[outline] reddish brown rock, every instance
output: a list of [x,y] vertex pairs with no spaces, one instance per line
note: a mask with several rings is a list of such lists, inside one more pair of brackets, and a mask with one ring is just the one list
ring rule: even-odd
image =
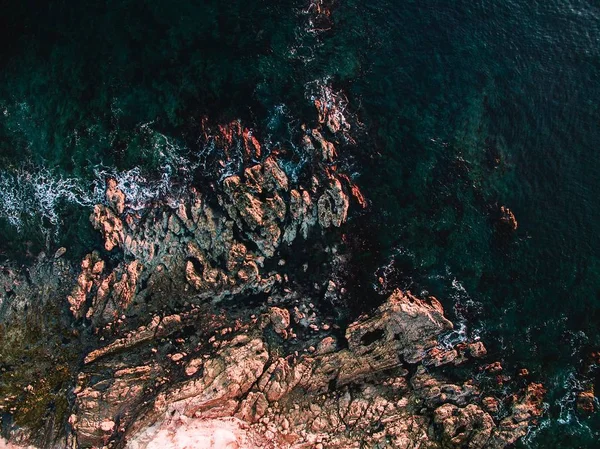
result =
[[96,205],[90,219],[94,228],[98,230],[102,233],[105,240],[105,247],[107,251],[110,251],[116,247],[120,246],[124,240],[124,236],[123,223],[119,217],[108,207],[101,205]]
[[272,324],[275,331],[280,334],[288,328],[290,324],[290,315],[288,310],[275,307],[271,307],[269,310],[269,319]]
[[578,393],[576,402],[577,408],[580,414],[584,415],[589,415],[595,412],[596,407],[595,404],[595,399],[593,390],[589,390]]
[[441,427],[441,437],[445,444],[445,447],[452,448],[459,448],[480,449],[485,448],[494,428],[494,421],[489,415],[474,404],[470,404],[463,408],[450,404],[445,404],[435,410],[435,415],[434,422]]
[[478,342],[470,343],[468,346],[469,353],[472,357],[477,358],[481,358],[483,357],[487,354],[487,350],[484,345],[481,341],[476,341]]
[[[173,446],[209,435],[225,447],[282,448],[323,448],[386,447],[440,449],[455,447],[499,449],[514,444],[543,413],[543,387],[534,383],[505,403],[509,412],[496,424],[489,415],[499,408],[476,381],[453,371],[455,365],[475,362],[469,358],[485,356],[485,347],[479,341],[453,346],[441,345],[442,337],[453,328],[439,301],[396,290],[371,314],[361,316],[342,329],[330,316],[321,316],[321,305],[340,305],[345,287],[343,273],[348,254],[340,253],[341,245],[320,238],[328,228],[343,226],[348,217],[352,194],[362,206],[366,204],[363,195],[335,165],[339,145],[348,126],[343,115],[343,101],[329,90],[317,105],[320,127],[306,131],[301,142],[310,158],[302,186],[283,170],[283,149],[273,151],[265,158],[257,138],[237,120],[210,132],[203,121],[204,138],[215,144],[224,167],[237,167],[235,173],[224,174],[205,195],[194,189],[163,204],[158,201],[139,214],[127,208],[128,200],[113,179],[107,182],[106,203],[95,208],[90,220],[103,235],[106,249],[114,251],[107,266],[94,252],[83,260],[75,286],[69,285],[68,301],[75,318],[87,318],[77,331],[90,351],[77,366],[74,403],[68,405],[69,447],[127,447],[138,449]],[[303,264],[302,275],[311,278],[309,286],[294,280],[293,244],[312,233],[319,244],[303,249],[308,255],[316,247],[328,260],[317,268],[325,273],[315,283],[307,269],[312,260]],[[52,270],[60,268],[63,259],[52,260]],[[295,321],[291,329],[291,310]]]
[[483,366],[481,369],[486,371],[490,373],[491,374],[496,374],[502,372],[503,368],[500,362],[497,361]]
[[67,298],[70,305],[70,310],[76,318],[80,318],[84,313],[83,309],[88,298],[88,295],[94,286],[98,286],[100,281],[101,275],[104,269],[104,261],[102,261],[97,253],[91,253],[86,256],[81,263],[81,272],[77,279],[77,283],[70,294]]
[[346,221],[349,207],[349,201],[348,197],[343,190],[341,183],[337,178],[332,177],[329,181],[329,188],[320,197],[318,201],[318,215],[319,223],[324,229],[332,226],[339,227]]
[[251,131],[245,128],[243,132],[243,140],[244,144],[245,154],[248,159],[259,159],[261,156],[261,146],[257,138],[253,135]]
[[106,191],[106,198],[108,202],[115,211],[119,214],[123,214],[125,208],[125,204],[126,198],[124,193],[118,188],[117,182],[114,178],[109,178],[106,183],[107,184]]
[[[171,386],[165,379],[165,368],[143,365],[117,370],[114,380],[105,384],[87,384],[89,377],[81,377],[77,401],[80,412],[74,421],[78,442],[84,447],[94,444],[103,444],[107,433],[98,430],[103,422],[115,421],[117,415],[132,440],[142,449],[158,438],[155,429],[169,428],[174,432],[205,425],[214,420],[225,420],[236,416],[250,435],[269,435],[268,441],[277,441],[281,448],[296,448],[320,444],[327,447],[350,448],[358,439],[373,445],[394,441],[400,446],[417,442],[431,449],[446,447],[502,448],[524,435],[524,428],[540,415],[543,389],[532,384],[522,396],[516,396],[509,416],[497,426],[488,413],[497,409],[497,401],[489,397],[478,406],[479,389],[469,379],[461,384],[449,383],[442,375],[430,374],[423,364],[430,360],[438,346],[438,337],[453,326],[444,316],[439,301],[419,299],[410,294],[397,291],[370,317],[363,317],[350,325],[346,332],[347,348],[339,349],[331,337],[324,338],[314,353],[286,354],[265,344],[262,320],[252,320],[236,325],[236,331],[216,332],[193,350],[201,352],[189,357],[183,366],[187,379]],[[108,366],[129,348],[138,347],[164,337],[195,318],[158,319],[126,339],[110,345],[104,350],[85,359],[88,364],[103,363]],[[118,411],[133,407],[141,397],[130,381],[143,385],[164,385],[161,391],[145,398],[154,398],[149,412],[140,417]],[[271,307],[266,317],[275,327],[286,328],[289,324],[284,309]],[[409,380],[405,362],[418,365],[417,371]],[[174,427],[166,417],[178,416],[181,423]],[[167,359],[171,363],[181,363],[185,356],[176,359],[172,353]],[[427,431],[433,424],[440,433],[436,436]],[[125,389],[133,388],[132,392],[118,399]],[[173,330],[158,330],[157,326],[166,326]],[[264,440],[255,447],[266,447]],[[114,400],[107,408],[104,401]],[[423,406],[431,413],[423,415]]]
[[518,227],[518,223],[514,214],[510,209],[504,206],[501,206],[500,211],[500,223],[507,229],[514,231],[516,231]]
[[496,398],[487,396],[489,397],[482,398],[482,408],[491,414],[497,414],[500,409],[500,402]]
[[503,448],[512,445],[520,438],[526,435],[532,425],[536,424],[538,419],[544,412],[544,408],[543,399],[546,392],[544,387],[540,384],[532,383],[527,386],[524,392],[513,397],[513,403],[510,410],[510,415],[502,420],[492,432],[492,436],[488,444],[490,448]]

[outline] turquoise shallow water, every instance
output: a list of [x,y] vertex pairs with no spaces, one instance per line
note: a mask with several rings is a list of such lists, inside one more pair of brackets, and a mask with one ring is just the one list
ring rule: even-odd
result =
[[[593,1],[444,1],[340,0],[334,4],[331,31],[314,32],[302,11],[307,5],[300,1],[56,2],[45,6],[5,1],[8,13],[2,16],[3,47],[0,92],[0,153],[2,197],[2,254],[13,258],[69,243],[71,257],[99,243],[86,221],[98,172],[140,168],[143,178],[158,180],[166,170],[176,180],[178,158],[197,152],[196,139],[200,117],[206,114],[218,122],[239,118],[254,124],[262,139],[286,142],[287,126],[314,119],[306,91],[326,80],[346,93],[352,110],[365,126],[356,132],[360,150],[352,157],[357,178],[372,204],[367,215],[355,218],[349,226],[365,235],[356,287],[364,298],[358,309],[371,307],[379,294],[398,286],[439,296],[457,321],[467,323],[466,332],[483,336],[494,358],[501,359],[509,371],[525,366],[550,387],[548,419],[524,444],[530,447],[596,448],[600,427],[599,417],[580,418],[573,411],[573,395],[581,379],[577,373],[588,350],[599,347],[600,307],[600,190],[598,149],[600,145],[600,9]],[[514,236],[499,232],[495,223],[501,204],[513,209],[520,226]],[[372,287],[379,276],[385,277],[383,292]]]

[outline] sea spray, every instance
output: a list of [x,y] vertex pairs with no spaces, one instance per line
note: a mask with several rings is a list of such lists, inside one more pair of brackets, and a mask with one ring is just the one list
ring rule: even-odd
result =
[[[19,232],[23,232],[24,222],[32,223],[46,235],[46,240],[56,237],[62,225],[61,213],[66,206],[80,206],[89,211],[93,205],[105,202],[106,181],[110,178],[117,182],[117,187],[127,196],[126,207],[135,210],[141,210],[153,203],[161,201],[166,205],[175,204],[188,190],[194,179],[203,178],[221,182],[226,178],[240,173],[244,164],[244,149],[240,140],[234,141],[225,159],[215,141],[217,135],[208,135],[204,140],[198,139],[196,148],[191,148],[171,137],[154,129],[154,121],[137,124],[135,134],[142,139],[141,155],[145,165],[124,169],[98,164],[84,170],[84,175],[78,177],[66,175],[45,166],[31,164],[26,168],[0,170],[0,217]],[[313,151],[298,143],[302,131],[300,119],[292,113],[286,105],[282,103],[274,107],[266,123],[267,138],[263,142],[262,159],[276,150],[285,149],[287,156],[281,159],[281,166],[291,180],[297,181],[305,166],[311,162],[314,156]],[[341,135],[346,143],[353,142],[349,136],[350,122],[358,122],[357,118],[349,115],[346,96],[332,88],[330,77],[309,81],[305,86],[305,98],[310,102],[320,101],[341,125]]]
[[59,225],[61,221],[59,209],[61,205],[70,204],[85,206],[90,206],[95,203],[97,199],[94,192],[86,189],[83,182],[77,178],[60,175],[46,168],[41,167],[33,170],[19,169],[11,171],[7,170],[0,171],[0,217],[19,230],[21,230],[25,219],[37,219],[41,227],[46,222],[55,227]]

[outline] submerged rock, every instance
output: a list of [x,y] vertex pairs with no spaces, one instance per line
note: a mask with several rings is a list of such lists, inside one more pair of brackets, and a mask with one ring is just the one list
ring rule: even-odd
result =
[[508,207],[501,206],[500,211],[500,219],[499,224],[505,229],[513,231],[516,231],[518,227],[518,223],[514,214]]
[[576,404],[577,406],[577,410],[583,415],[589,415],[595,412],[596,409],[594,393],[592,389],[588,391],[585,391],[578,393],[577,398]]

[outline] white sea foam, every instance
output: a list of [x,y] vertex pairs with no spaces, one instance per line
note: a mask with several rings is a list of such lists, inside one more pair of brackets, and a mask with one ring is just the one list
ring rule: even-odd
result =
[[562,425],[576,426],[581,427],[585,424],[581,422],[575,410],[576,408],[577,394],[585,389],[584,386],[578,378],[574,371],[567,372],[569,373],[559,375],[551,381],[551,384],[556,384],[557,389],[563,389],[564,393],[557,403],[559,405],[560,411],[557,422]]
[[117,186],[126,196],[126,207],[133,210],[141,210],[149,205],[160,201],[166,204],[172,204],[185,193],[190,180],[195,171],[202,168],[201,157],[197,162],[192,162],[185,155],[190,152],[186,148],[167,136],[151,129],[152,122],[143,124],[139,126],[139,132],[147,134],[149,145],[142,152],[144,158],[153,162],[158,168],[155,172],[150,173],[138,167],[123,171],[101,165],[94,168],[94,178],[96,202],[100,203],[104,201],[103,193],[106,187],[106,179],[111,178],[117,182]]
[[[462,283],[458,279],[453,278],[451,283],[452,289],[450,295],[454,305],[454,310],[457,318],[454,320],[455,328],[450,332],[444,335],[440,339],[440,346],[449,349],[455,347],[457,344],[464,343],[470,340],[477,339],[470,335],[469,329],[467,325],[467,320],[461,312],[459,306],[470,301],[470,296]],[[446,269],[448,274],[450,274],[448,266]]]
[[317,19],[321,16],[326,15],[326,8],[324,4],[323,0],[310,0],[310,1],[306,8],[302,9],[301,12],[303,15],[307,16],[305,31],[310,34],[318,35],[330,29],[329,27],[324,27],[317,25]]
[[0,217],[6,220],[20,231],[25,219],[38,219],[42,225],[45,221],[54,227],[60,223],[59,206],[66,204],[74,204],[84,206],[89,206],[95,202],[94,192],[90,192],[78,179],[55,174],[50,170],[43,168],[29,171],[22,169],[0,172]]
[[288,50],[288,58],[301,61],[306,65],[315,60],[315,50],[324,45],[319,37],[325,30],[317,26],[317,19],[320,14],[322,0],[310,0],[305,7],[297,9],[297,14],[301,19],[301,25],[297,27],[294,31],[295,38],[294,43]]
[[[346,140],[355,143],[349,134],[350,126],[350,121],[349,102],[345,94],[341,91],[333,89],[331,76],[327,76],[310,82],[305,85],[306,93],[306,97],[312,102],[318,100],[333,114],[340,125],[342,134]],[[352,121],[358,123],[358,118],[352,115]]]
[[[594,433],[586,421],[581,419],[576,411],[577,394],[585,389],[574,370],[571,370],[555,376],[548,381],[547,386],[550,391],[561,392],[559,398],[552,402],[558,406],[558,415],[555,413],[548,413],[538,426],[530,428],[528,433],[522,440],[527,444],[534,443],[537,436],[542,433],[547,428],[553,427],[557,425],[562,427],[564,432],[573,435],[585,435],[593,439]],[[549,410],[548,403],[544,407]]]
[[[238,139],[228,151],[229,158],[222,164],[216,163],[215,151],[221,151],[211,135],[206,141],[199,142],[198,148],[191,150],[173,139],[153,129],[153,121],[138,125],[137,132],[147,144],[141,151],[143,158],[158,169],[152,173],[136,167],[124,171],[104,165],[98,165],[90,169],[89,175],[78,178],[63,175],[42,166],[0,171],[0,217],[21,232],[25,223],[37,225],[45,234],[58,233],[61,225],[61,211],[64,206],[75,205],[90,208],[105,201],[106,180],[113,178],[126,197],[126,207],[133,210],[140,210],[156,202],[173,205],[185,194],[193,177],[204,174],[220,180],[240,172],[244,165],[244,144]],[[274,107],[267,124],[267,134],[262,143],[263,157],[269,154],[276,148],[283,148],[289,151],[290,157],[280,159],[282,167],[293,182],[297,180],[300,173],[314,155],[306,148],[296,144],[301,122],[289,110],[284,103]],[[306,98],[312,101],[318,99],[337,111],[339,121],[344,127],[348,122],[346,115],[347,101],[342,93],[332,90],[329,77],[306,84]],[[75,131],[70,137],[73,144],[78,144],[79,134]],[[114,134],[103,138],[107,144],[114,143]],[[28,104],[18,105],[23,112],[27,112]],[[119,111],[112,110],[114,115],[118,117]]]
[[127,206],[132,209],[140,209],[159,199],[174,197],[180,193],[180,189],[174,188],[173,181],[176,177],[180,179],[185,178],[195,167],[178,154],[179,149],[175,147],[171,141],[162,135],[157,135],[151,149],[156,153],[160,163],[160,169],[158,176],[150,177],[144,174],[139,167],[124,171],[119,171],[113,168],[98,166],[93,169],[93,181],[91,185],[80,179],[59,174],[45,167],[32,167],[28,169],[4,170],[0,172],[0,217],[21,232],[26,222],[37,224],[46,232],[58,232],[61,224],[61,208],[68,205],[91,207],[105,200],[106,179],[110,177],[116,180],[119,188],[124,192],[127,198]]
[[455,328],[451,331],[443,335],[439,340],[439,346],[446,349],[451,349],[460,343],[464,343],[470,340],[468,332],[468,328],[465,320],[461,320],[455,323]]
[[448,348],[455,346],[457,344],[469,341],[476,341],[480,339],[482,329],[471,329],[468,325],[468,319],[465,317],[463,307],[472,310],[481,309],[481,304],[473,299],[461,281],[452,275],[449,267],[446,267],[446,274],[439,277],[442,279],[447,280],[451,279],[451,287],[449,297],[452,301],[456,318],[454,318],[455,329],[442,337],[440,341],[441,346]]
[[391,288],[396,288],[397,286],[391,285],[390,279],[396,271],[396,258],[399,256],[406,256],[412,259],[414,258],[414,254],[409,250],[401,245],[394,248],[392,253],[389,257],[387,263],[379,267],[373,274],[377,282],[372,284],[374,289],[381,294],[386,294],[391,292]]

